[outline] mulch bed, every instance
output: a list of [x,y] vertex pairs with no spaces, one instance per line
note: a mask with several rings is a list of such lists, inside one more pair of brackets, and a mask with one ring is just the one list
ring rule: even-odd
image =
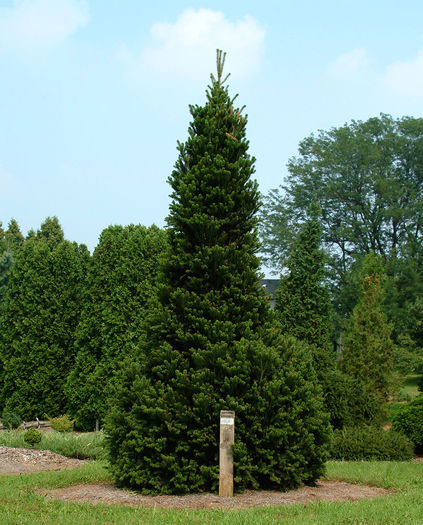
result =
[[354,501],[365,498],[373,498],[385,496],[392,493],[382,488],[357,485],[342,482],[321,480],[313,487],[304,487],[286,492],[270,491],[247,491],[232,498],[223,498],[211,493],[192,494],[177,496],[147,496],[117,488],[111,483],[84,485],[76,485],[64,488],[42,491],[48,498],[74,502],[95,504],[102,503],[109,505],[114,504],[151,508],[191,509],[239,509],[279,505],[307,504],[322,501],[334,502],[341,501]]

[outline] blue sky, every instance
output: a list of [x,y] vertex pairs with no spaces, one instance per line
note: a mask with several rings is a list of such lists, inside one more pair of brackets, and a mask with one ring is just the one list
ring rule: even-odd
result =
[[419,0],[372,0],[222,1],[203,2],[122,0],[0,0],[0,219],[5,225],[13,216],[24,231],[38,227],[47,216],[57,215],[69,239],[87,244],[93,250],[100,233],[107,225],[137,223],[163,225],[168,209],[170,188],[166,182],[177,156],[176,140],[185,140],[190,117],[187,105],[204,102],[210,72],[215,70],[215,47],[227,50],[230,93],[239,93],[238,104],[247,106],[249,148],[256,157],[256,177],[263,194],[282,183],[288,159],[296,154],[299,140],[320,129],[328,129],[354,119],[365,119],[383,112],[398,117],[405,115],[420,117],[423,100],[423,3]]

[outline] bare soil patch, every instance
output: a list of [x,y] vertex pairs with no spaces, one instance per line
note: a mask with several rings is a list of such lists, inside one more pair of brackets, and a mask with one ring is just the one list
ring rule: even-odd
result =
[[74,468],[83,464],[84,461],[65,457],[47,450],[41,450],[18,448],[12,448],[0,446],[0,474],[20,474],[50,470],[60,470]]
[[42,492],[50,499],[60,499],[60,500],[94,504],[103,503],[108,505],[115,504],[152,508],[195,509],[239,509],[262,506],[303,504],[321,501],[335,502],[340,501],[354,501],[360,499],[381,497],[391,494],[387,489],[350,484],[345,482],[327,481],[321,480],[313,487],[303,487],[299,489],[286,492],[270,491],[247,491],[232,498],[223,498],[213,494],[207,493],[176,496],[147,496],[117,488],[111,483],[77,485]]

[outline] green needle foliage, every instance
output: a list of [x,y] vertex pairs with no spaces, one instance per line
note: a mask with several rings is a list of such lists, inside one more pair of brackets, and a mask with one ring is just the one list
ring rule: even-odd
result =
[[24,242],[24,238],[21,232],[18,224],[15,219],[11,219],[8,225],[7,229],[4,233],[4,238],[5,250],[9,251],[13,253],[17,253],[22,247]]
[[13,265],[13,254],[9,251],[5,251],[0,257],[0,311],[1,313],[2,304],[7,290],[10,272]]
[[293,244],[286,265],[289,272],[282,278],[276,294],[275,312],[283,332],[294,336],[298,339],[307,343],[313,359],[313,364],[318,380],[322,387],[324,395],[326,408],[330,416],[332,426],[341,428],[346,417],[347,409],[347,397],[345,393],[345,379],[336,368],[335,354],[332,338],[332,331],[329,293],[324,283],[325,273],[325,255],[321,247],[322,229],[319,219],[320,211],[315,205],[308,209],[309,217],[302,226]]
[[76,335],[76,343],[77,355],[75,367],[69,377],[66,388],[69,414],[76,418],[78,427],[93,430],[97,419],[102,424],[108,409],[109,384],[114,378],[117,368],[124,357],[131,356],[143,333],[142,325],[150,302],[157,292],[158,259],[166,251],[166,233],[155,226],[149,228],[139,225],[124,226],[110,226],[103,231],[90,263],[85,303]]
[[248,155],[248,142],[246,138],[246,119],[235,106],[222,77],[224,55],[218,51],[217,78],[212,77],[205,106],[190,106],[192,118],[187,142],[178,144],[179,156],[169,182],[173,190],[168,223],[169,227],[170,253],[163,267],[163,283],[160,289],[159,303],[148,319],[146,339],[140,359],[127,365],[120,373],[115,392],[112,411],[107,427],[111,469],[118,483],[146,492],[157,493],[179,493],[218,489],[218,457],[219,413],[221,409],[236,410],[236,442],[234,448],[235,482],[238,490],[248,487],[289,488],[314,480],[322,473],[326,456],[329,429],[310,359],[304,347],[294,339],[285,338],[272,326],[267,297],[259,284],[256,229],[259,198],[256,182],[252,180],[254,159]]
[[341,365],[343,370],[351,377],[360,380],[369,396],[373,396],[381,404],[386,401],[394,392],[396,385],[396,375],[394,371],[394,363],[395,347],[391,338],[392,329],[383,310],[384,288],[384,277],[383,268],[379,257],[371,253],[365,257],[363,265],[363,274],[360,298],[346,326],[344,334],[344,342]]
[[311,210],[312,215],[301,228],[293,245],[287,262],[288,274],[282,278],[277,292],[275,310],[284,333],[288,333],[314,346],[313,358],[315,369],[320,377],[334,367],[335,358],[331,336],[332,329],[330,321],[330,303],[329,294],[324,284],[325,271],[324,262],[325,256],[321,246],[322,229],[317,216],[317,210]]
[[26,420],[41,417],[46,413],[53,415],[61,415],[65,410],[64,383],[74,363],[74,331],[80,315],[81,294],[85,279],[88,252],[86,248],[64,240],[52,242],[41,235],[37,239],[25,241],[10,274],[8,289],[4,301],[1,323],[0,357],[3,364],[3,375],[0,394],[0,405],[8,411],[14,411]]

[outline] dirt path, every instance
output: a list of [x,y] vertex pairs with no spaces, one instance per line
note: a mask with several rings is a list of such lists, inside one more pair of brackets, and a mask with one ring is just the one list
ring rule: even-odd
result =
[[84,461],[65,457],[47,450],[40,450],[17,448],[12,448],[0,446],[0,474],[19,474],[49,470],[60,470],[72,468],[82,465]]

